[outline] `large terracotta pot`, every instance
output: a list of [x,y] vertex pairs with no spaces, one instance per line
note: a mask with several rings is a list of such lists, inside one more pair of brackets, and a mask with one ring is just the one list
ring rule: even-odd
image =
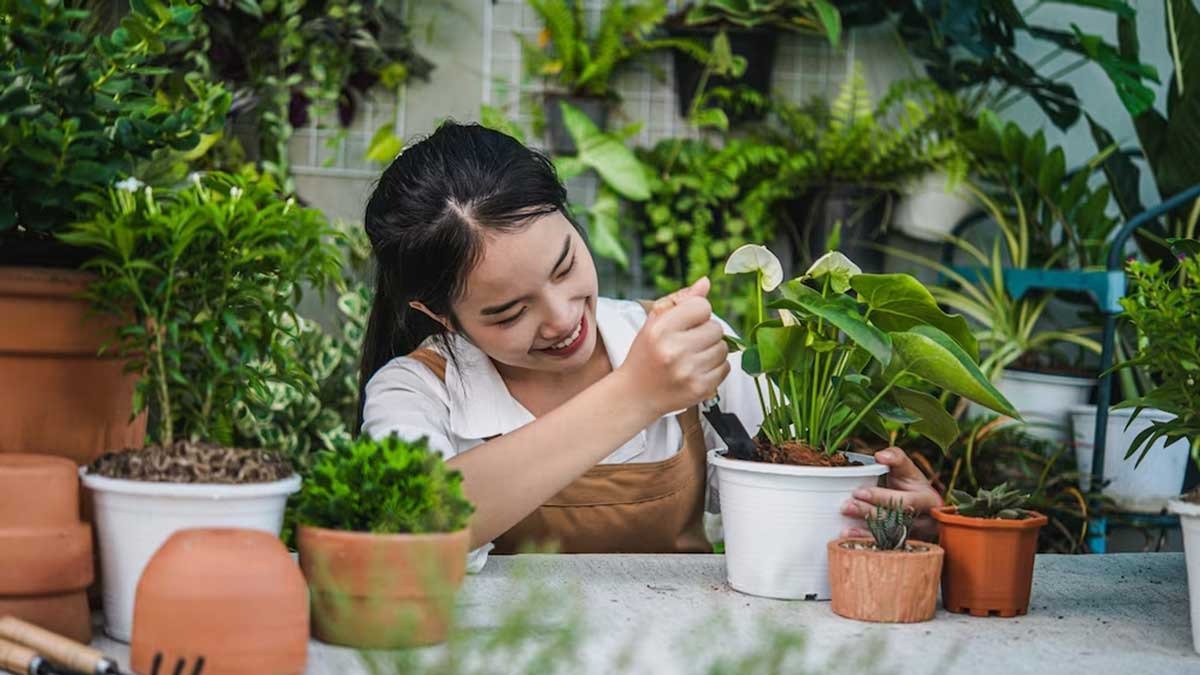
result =
[[982,616],[1012,617],[1026,614],[1029,605],[1038,532],[1048,521],[1045,515],[1037,514],[1022,520],[989,519],[960,516],[952,505],[931,509],[931,514],[939,525],[939,542],[945,553],[942,582],[943,605],[947,611]]
[[909,551],[881,551],[874,548],[874,541],[869,538],[842,538],[827,544],[833,611],[840,616],[863,621],[901,623],[928,621],[934,617],[944,552],[942,548],[934,544],[909,540]]
[[470,533],[466,530],[453,533],[412,535],[408,534],[382,535],[301,526],[297,538],[301,565],[311,590],[314,637],[324,642],[352,647],[392,649],[434,644],[444,641],[449,627],[454,598],[464,578]]
[[278,537],[258,530],[221,528],[184,530],[173,534],[150,560],[138,584],[131,649],[131,668],[138,673],[150,673],[155,654],[160,652],[166,665],[184,657],[190,665],[199,657],[205,658],[204,672],[225,675],[288,675],[305,671],[309,630],[309,604],[303,575]]
[[0,453],[29,453],[59,455],[84,465],[106,451],[142,447],[147,422],[144,414],[131,422],[133,387],[137,377],[123,372],[124,361],[112,355],[97,356],[102,345],[113,340],[117,322],[90,314],[90,304],[79,297],[95,277],[79,271],[47,268],[0,267],[0,411]]
[[79,520],[79,488],[75,464],[66,458],[21,454],[0,454],[0,616],[11,615],[85,643],[92,638],[86,591],[94,577],[91,528]]

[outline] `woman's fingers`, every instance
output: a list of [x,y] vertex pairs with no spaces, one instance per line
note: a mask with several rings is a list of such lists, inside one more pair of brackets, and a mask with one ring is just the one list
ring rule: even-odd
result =
[[876,461],[889,467],[888,482],[894,487],[900,487],[899,484],[928,485],[929,481],[903,449],[895,447],[891,447],[876,452],[874,456]]
[[840,534],[840,538],[867,538],[871,537],[869,531],[856,527],[845,527]]
[[703,277],[691,285],[682,289],[676,291],[654,302],[650,312],[651,315],[659,315],[677,305],[684,299],[690,297],[705,297],[711,288],[711,283],[708,277]]
[[898,502],[905,508],[919,514],[924,513],[937,506],[941,506],[941,497],[930,487],[924,490],[897,489],[874,486],[859,488],[854,491],[853,495],[856,500],[874,506],[886,506]]

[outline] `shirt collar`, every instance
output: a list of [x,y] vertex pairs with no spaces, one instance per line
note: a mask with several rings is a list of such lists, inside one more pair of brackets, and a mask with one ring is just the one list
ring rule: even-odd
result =
[[[447,358],[445,381],[449,400],[449,429],[458,437],[471,439],[485,439],[510,432],[533,421],[533,415],[513,397],[489,357],[463,337],[456,335],[452,337],[456,359]],[[615,368],[623,363],[646,315],[639,305],[599,297],[596,306],[596,321],[599,335],[603,341],[611,364]]]

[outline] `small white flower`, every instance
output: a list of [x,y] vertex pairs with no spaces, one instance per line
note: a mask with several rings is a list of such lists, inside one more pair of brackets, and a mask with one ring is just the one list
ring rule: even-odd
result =
[[286,202],[283,212],[285,214],[289,213],[292,208],[295,204],[295,200],[293,197],[289,197]]
[[781,263],[771,251],[760,245],[748,244],[740,247],[731,254],[726,262],[724,270],[726,274],[761,272],[761,286],[764,291],[772,291],[781,283],[783,275]]
[[239,187],[235,186],[230,188],[230,194],[231,200],[236,201],[240,199],[243,194],[243,190]]
[[830,251],[814,262],[805,275],[814,279],[829,275],[831,280],[831,286],[836,293],[843,293],[850,288],[849,281],[851,277],[861,274],[862,270],[844,255],[837,251]]
[[136,192],[146,185],[144,183],[135,177],[131,176],[123,180],[116,183],[114,187],[117,189],[131,193]]
[[194,171],[188,174],[188,180],[198,188],[201,187],[201,182],[204,174],[198,171]]

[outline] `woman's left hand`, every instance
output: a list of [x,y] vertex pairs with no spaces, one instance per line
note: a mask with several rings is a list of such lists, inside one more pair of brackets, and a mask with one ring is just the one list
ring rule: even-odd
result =
[[[901,448],[893,447],[876,452],[874,456],[877,462],[889,467],[886,487],[872,486],[857,489],[850,500],[843,504],[842,514],[850,517],[864,519],[875,511],[876,506],[884,506],[897,500],[916,514],[910,534],[915,539],[930,541],[936,534],[936,525],[928,514],[929,510],[943,504],[941,497],[928,480]],[[842,537],[870,537],[870,532],[863,527],[850,527],[843,530]]]

